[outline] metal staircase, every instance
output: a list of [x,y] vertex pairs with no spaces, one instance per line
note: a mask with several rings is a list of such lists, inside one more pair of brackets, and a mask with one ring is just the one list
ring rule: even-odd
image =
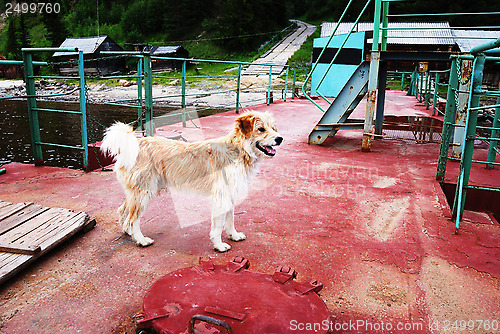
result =
[[329,136],[334,136],[340,128],[347,129],[362,129],[364,125],[363,121],[352,123],[347,122],[349,116],[366,94],[368,87],[369,71],[370,63],[364,60],[357,68],[338,95],[311,132],[309,136],[309,144],[314,144],[318,145],[323,143]]

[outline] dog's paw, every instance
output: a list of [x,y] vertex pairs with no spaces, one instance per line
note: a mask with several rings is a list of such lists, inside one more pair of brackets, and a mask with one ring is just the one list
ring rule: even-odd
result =
[[245,240],[246,238],[245,234],[238,232],[234,233],[229,236],[229,239],[237,242],[240,241]]
[[131,235],[130,236],[132,235],[132,231],[130,226],[127,226],[123,225],[122,228],[123,233],[127,235]]
[[143,247],[146,247],[154,243],[154,240],[150,238],[146,237],[141,238],[135,242],[140,246]]
[[215,244],[214,247],[215,250],[222,253],[222,252],[226,252],[226,251],[230,250],[231,246],[229,244],[222,242],[219,244]]

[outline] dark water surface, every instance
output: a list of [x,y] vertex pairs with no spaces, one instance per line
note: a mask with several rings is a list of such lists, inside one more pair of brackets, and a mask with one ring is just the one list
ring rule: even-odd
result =
[[[27,104],[25,100],[0,100],[0,165],[11,162],[34,163],[31,142]],[[81,146],[80,116],[75,114],[48,112],[39,112],[40,135],[42,142],[76,146]],[[91,143],[102,140],[105,128],[117,121],[129,123],[138,119],[138,110],[133,108],[96,104],[88,107],[88,142]],[[83,167],[81,150],[47,146],[42,146],[44,165],[81,169]],[[179,112],[179,108],[154,106],[155,127],[181,122],[181,116],[168,116]],[[79,103],[37,101],[37,107],[42,108],[79,111]],[[194,113],[192,117],[201,117],[224,111],[211,109],[198,113]],[[89,149],[89,155],[94,153]]]

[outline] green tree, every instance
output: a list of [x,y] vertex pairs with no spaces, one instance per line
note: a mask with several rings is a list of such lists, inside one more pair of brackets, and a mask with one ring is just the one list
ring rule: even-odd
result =
[[48,33],[48,39],[54,47],[58,47],[69,35],[68,31],[65,25],[61,19],[61,14],[55,13],[47,14],[42,15],[42,21],[47,29]]
[[20,48],[20,46],[17,39],[16,32],[16,21],[15,17],[11,16],[8,18],[7,35],[7,40],[5,49],[6,57],[10,59],[20,59],[21,55]]

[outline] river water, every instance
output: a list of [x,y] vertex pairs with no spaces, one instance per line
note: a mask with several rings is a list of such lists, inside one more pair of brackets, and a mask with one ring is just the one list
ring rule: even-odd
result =
[[[26,100],[0,100],[0,165],[11,162],[33,163],[33,157]],[[80,116],[73,114],[49,112],[39,112],[39,118],[41,137],[42,142],[79,146],[81,145]],[[91,119],[87,119],[88,127],[88,142],[92,143],[101,140],[106,127],[117,121],[128,123],[137,120],[137,109],[99,104],[87,106]],[[82,169],[82,155],[80,150],[56,147],[42,146],[44,165]],[[79,103],[37,101],[37,107],[43,108],[79,111]],[[154,107],[155,116],[166,115],[177,112],[178,108]],[[179,122],[181,117],[168,117],[170,123]],[[158,126],[166,125],[165,117],[161,117],[161,124],[154,124]],[[209,110],[204,114],[212,114],[223,110]]]

